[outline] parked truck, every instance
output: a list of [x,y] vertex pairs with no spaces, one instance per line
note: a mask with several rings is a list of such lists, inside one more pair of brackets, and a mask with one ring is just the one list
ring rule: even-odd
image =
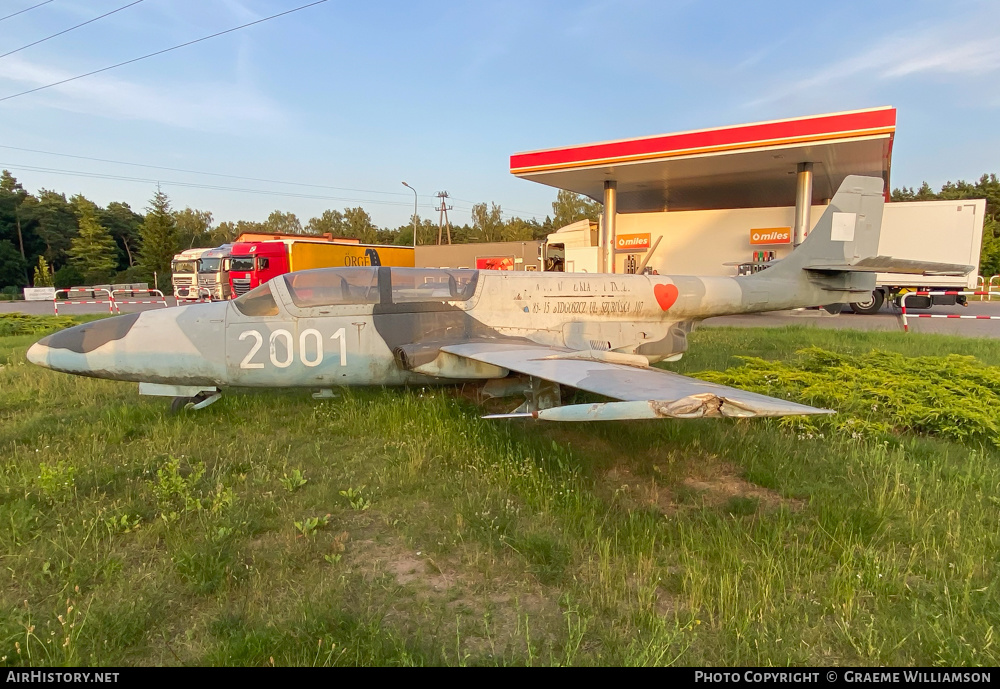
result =
[[198,289],[198,275],[200,258],[210,249],[204,248],[193,248],[180,252],[174,256],[171,263],[173,294],[178,303],[197,300],[199,296]]
[[[889,203],[885,205],[878,254],[903,259],[929,261],[975,266],[968,276],[925,276],[879,273],[876,279],[876,287],[870,299],[849,305],[857,314],[872,314],[878,312],[885,302],[891,301],[897,304],[904,293],[912,291],[960,291],[976,289],[985,211],[985,199],[966,200]],[[934,297],[920,296],[907,297],[906,304],[907,308],[929,308],[933,305],[966,304],[966,296],[939,295]]]
[[285,239],[280,241],[238,242],[233,244],[230,262],[230,285],[232,298],[240,296],[274,277],[285,273],[316,268],[350,266],[393,266],[414,267],[414,251],[412,247],[369,245],[307,239]]
[[232,244],[225,244],[219,247],[206,251],[201,257],[199,262],[198,277],[199,292],[202,297],[214,301],[230,299],[231,291],[229,276]]

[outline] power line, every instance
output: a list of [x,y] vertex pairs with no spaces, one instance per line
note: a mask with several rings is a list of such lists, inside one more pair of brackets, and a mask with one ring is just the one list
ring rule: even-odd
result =
[[18,147],[4,145],[0,145],[0,149],[7,149],[82,160],[115,164],[189,174],[193,174],[258,182],[276,184],[361,193],[400,196],[410,196],[404,193],[340,187],[269,179],[216,173],[146,164],[76,155]]
[[[88,161],[114,164],[158,170],[240,180],[326,190],[393,196],[410,196],[405,193],[341,187],[300,182],[243,176],[139,163],[62,153],[0,144],[0,149],[5,149]],[[533,217],[540,215],[532,212],[515,209],[507,209],[513,212],[521,213]],[[474,202],[458,199],[454,199],[469,205],[458,210],[469,211]],[[46,171],[52,168],[38,168],[34,171]],[[100,174],[79,172],[78,174]],[[122,178],[127,181],[133,178]],[[117,179],[113,175],[108,178]],[[351,199],[361,201],[366,199]]]
[[[535,219],[550,215],[546,213],[537,213],[521,209],[509,208],[504,210],[524,214],[530,216]],[[472,205],[476,205],[480,202],[476,202],[468,200],[460,199],[456,197],[451,197],[453,200]],[[0,148],[4,148],[4,146],[0,146]]]
[[[9,169],[56,174],[95,179],[101,179],[167,186],[259,195],[299,199],[333,201],[348,203],[371,204],[399,207],[410,207],[409,202],[313,194],[307,194],[206,184],[173,180],[132,177],[75,170],[69,170],[0,162],[0,169]],[[439,207],[421,202],[420,207],[426,210],[441,211]],[[338,190],[343,188],[333,187],[318,187]],[[235,177],[239,179],[254,180],[257,178],[247,178]],[[180,171],[172,168],[157,168],[160,169]],[[375,193],[388,194],[392,192],[370,192]],[[320,186],[316,185],[301,184],[301,186]],[[0,146],[0,148],[17,148],[6,146]],[[215,174],[196,172],[194,174]],[[289,182],[284,184],[298,184]]]
[[2,21],[15,16],[36,8],[44,5],[48,4],[54,0],[45,0],[45,1],[12,14],[0,17],[0,21]]
[[56,33],[0,55],[0,58],[5,57],[69,32],[130,7],[143,1],[144,0],[135,0],[135,1],[99,16]]
[[[0,168],[38,172],[42,172],[97,179],[103,179],[188,188],[192,188],[270,196],[371,204],[405,207],[409,207],[409,203],[402,201],[377,200],[352,197],[342,197],[311,194],[303,194],[268,190],[233,187],[160,179],[131,177],[98,173],[42,167],[0,162]],[[424,203],[423,208],[433,210],[432,206]]]
[[[298,187],[390,196],[410,196],[404,193],[313,184],[300,182],[243,176],[171,167],[55,152],[0,144],[0,149],[12,150],[59,157],[181,173]],[[206,185],[200,185],[188,182],[164,182],[168,184],[180,185],[200,188],[251,192],[272,195],[283,195],[294,198],[312,198],[324,200],[341,200],[392,205],[409,205],[354,197],[335,197],[315,195],[282,194],[274,191],[263,191]],[[88,176],[125,181],[134,181],[148,183],[157,183],[156,179],[137,178],[81,171],[70,171],[61,169],[15,164],[9,166],[39,172],[49,172],[79,176]],[[546,215],[508,207],[507,210],[535,218]],[[469,205],[458,210],[469,211],[475,202],[455,198],[449,195],[449,198]],[[432,210],[440,211],[439,207],[431,207]]]
[[90,76],[169,52],[261,23],[317,5],[327,2],[329,0],[316,0],[316,1],[273,15],[203,37],[122,62],[52,83],[0,98],[1,102]]

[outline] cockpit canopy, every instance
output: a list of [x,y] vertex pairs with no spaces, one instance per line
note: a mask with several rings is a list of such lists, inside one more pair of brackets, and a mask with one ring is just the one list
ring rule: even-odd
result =
[[474,295],[479,274],[478,270],[457,269],[400,268],[389,268],[391,287],[392,304],[423,302],[467,301]]
[[[288,273],[281,276],[294,305],[300,309],[325,306],[423,303],[467,301],[474,296],[479,276],[478,270],[381,267],[347,267],[317,269]],[[271,283],[266,283],[234,301],[234,305],[245,315],[275,315],[278,309],[271,291]]]
[[282,275],[294,305],[304,308],[333,305],[364,304],[375,304],[379,302],[378,269],[374,267],[356,267],[307,270]]

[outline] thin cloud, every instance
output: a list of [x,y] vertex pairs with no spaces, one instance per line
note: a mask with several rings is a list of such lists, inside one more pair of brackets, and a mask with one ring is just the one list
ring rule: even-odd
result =
[[921,72],[930,72],[977,75],[989,73],[1000,68],[1000,45],[996,39],[974,41],[953,47],[940,46],[926,53],[920,53],[910,56],[884,71],[882,75],[885,78],[897,78]]
[[997,37],[968,41],[969,26],[941,25],[934,28],[895,34],[880,41],[880,45],[851,57],[840,60],[820,69],[810,76],[796,80],[785,80],[782,85],[747,103],[748,108],[780,100],[795,94],[840,88],[849,80],[864,79],[868,84],[881,80],[895,80],[922,75],[982,76],[1000,70],[1000,42]]
[[[27,97],[37,99],[35,103],[58,109],[119,119],[144,121],[184,128],[209,131],[256,130],[263,126],[273,127],[285,121],[285,115],[278,106],[244,83],[202,83],[175,85],[158,84],[154,87],[105,75],[98,75],[52,88],[49,92]],[[73,75],[67,72],[14,57],[6,59],[0,81],[33,87],[55,82]]]
[[241,21],[248,22],[261,18],[263,16],[245,6],[240,0],[222,0],[222,4],[235,16]]

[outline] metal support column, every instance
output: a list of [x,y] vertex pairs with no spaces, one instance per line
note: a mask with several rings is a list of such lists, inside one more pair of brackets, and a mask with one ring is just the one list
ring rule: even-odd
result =
[[798,163],[797,170],[797,181],[795,215],[793,231],[793,245],[797,247],[803,242],[810,228],[810,222],[813,188],[813,162]]
[[603,220],[601,228],[599,268],[602,273],[615,273],[616,216],[617,212],[617,183],[612,180],[605,180],[604,185],[604,197]]

